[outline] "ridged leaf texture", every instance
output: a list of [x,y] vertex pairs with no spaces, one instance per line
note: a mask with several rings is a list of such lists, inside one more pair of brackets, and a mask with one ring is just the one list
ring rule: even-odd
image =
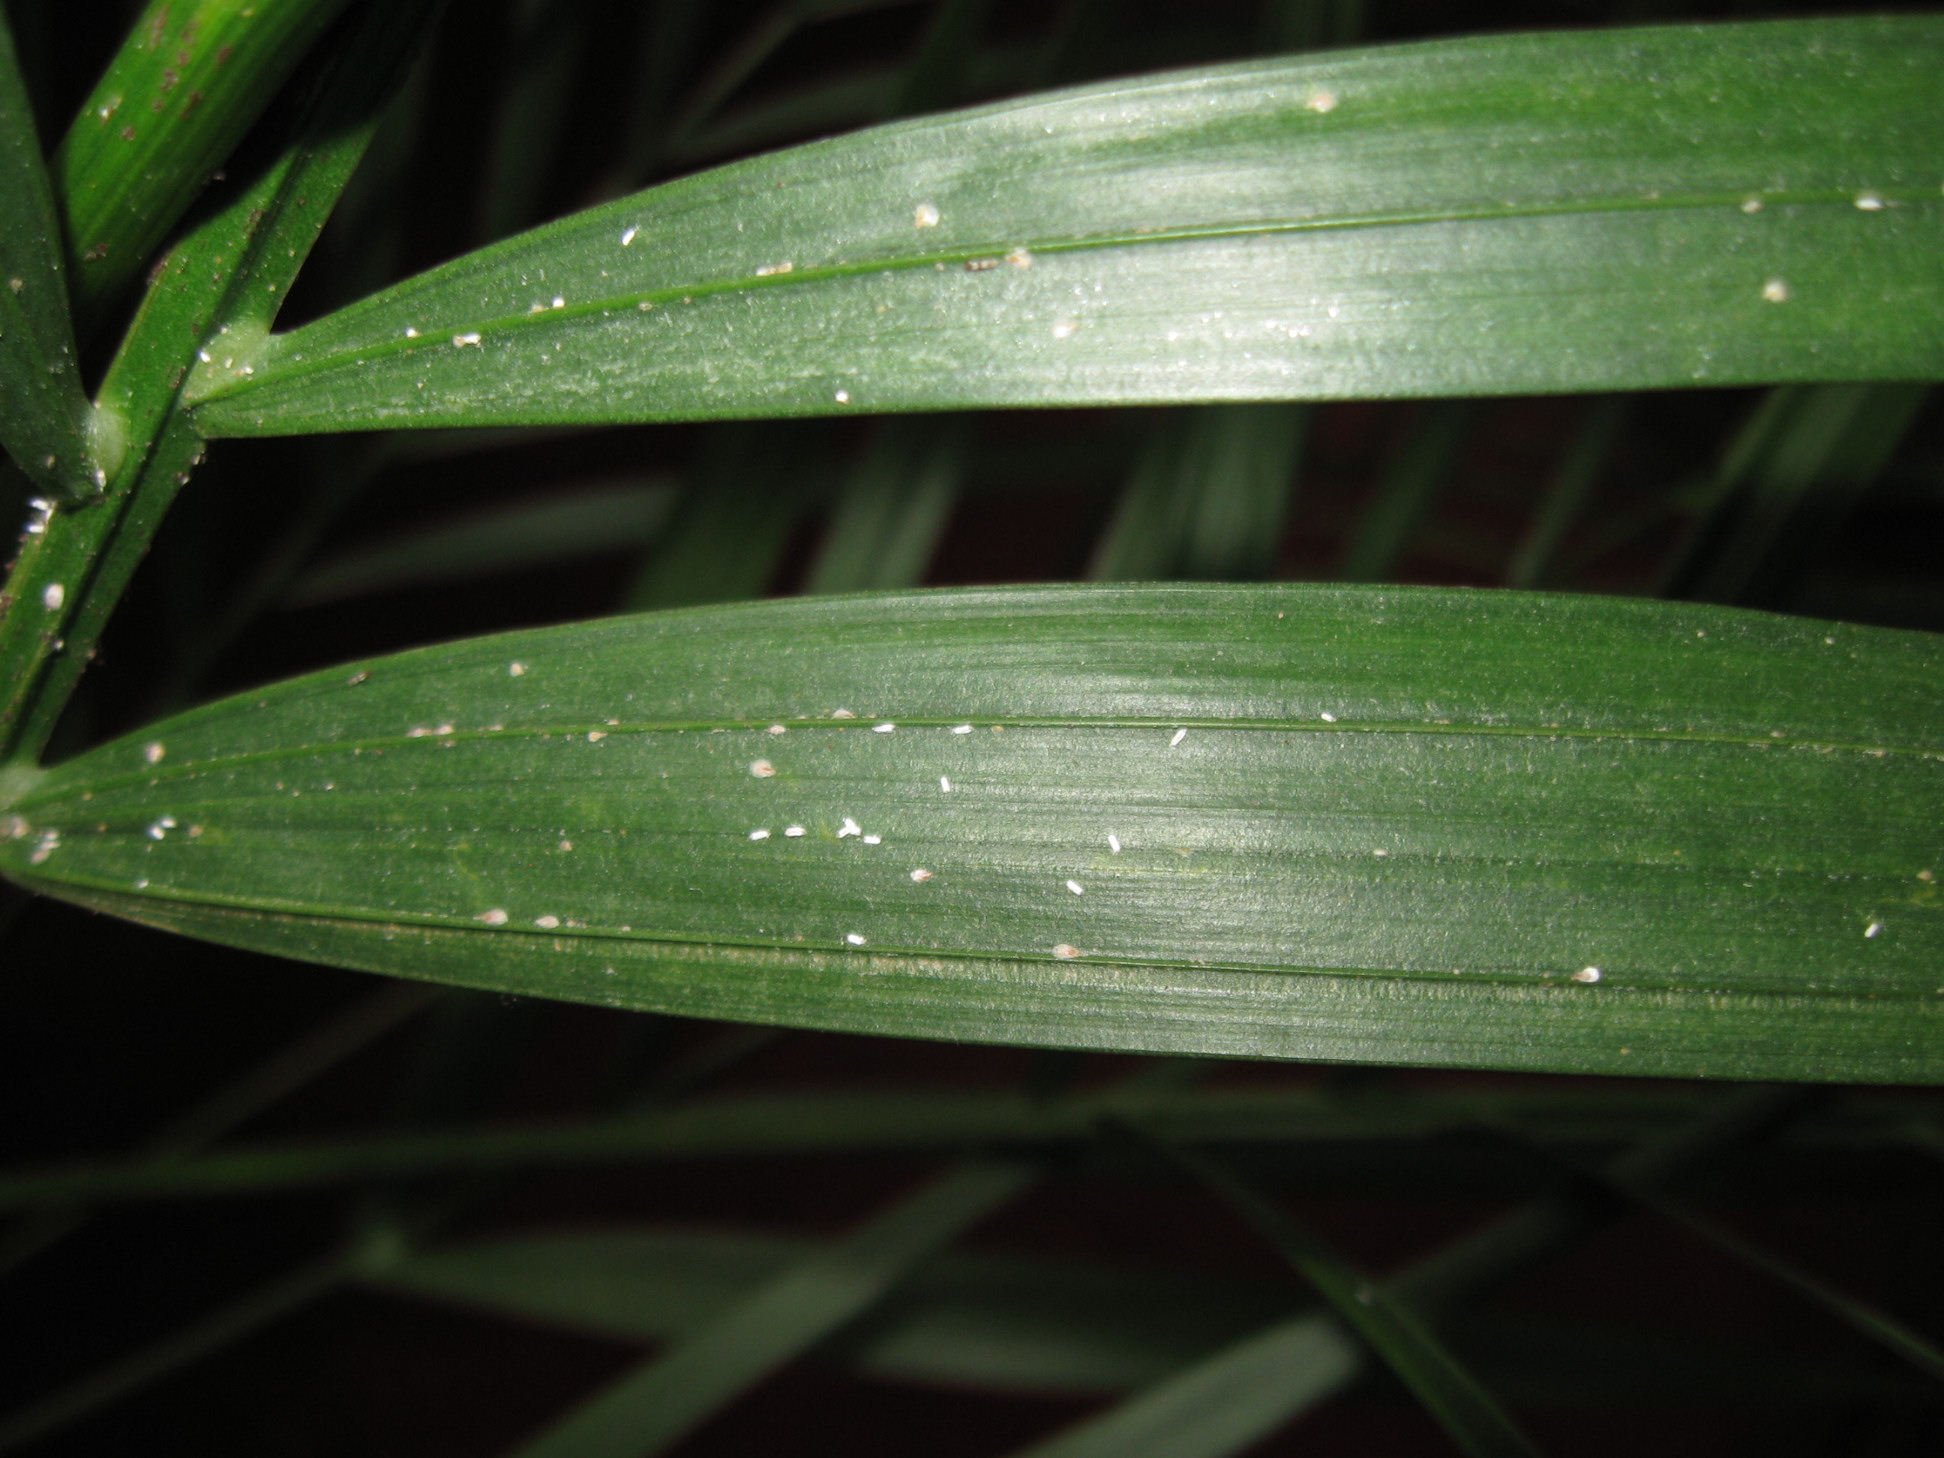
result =
[[894,1034],[1110,1048],[1601,1072],[1893,1081],[1944,1077],[1944,924],[1935,877],[1944,855],[1944,657],[1936,638],[1685,604],[1432,589],[1181,587],[1012,589],[813,599],[677,611],[474,640],[331,670],[196,710],[45,772],[6,809],[0,867],[33,889],[215,940],[372,970],[619,1006]]
[[211,362],[189,386],[208,434],[282,434],[391,425],[586,422],[948,409],[976,406],[1494,394],[1766,381],[1936,378],[1944,368],[1944,208],[1937,159],[1944,146],[1944,16],[1909,16],[1475,38],[1168,74],[895,124],[740,162],[600,207],[472,254],[270,342]]

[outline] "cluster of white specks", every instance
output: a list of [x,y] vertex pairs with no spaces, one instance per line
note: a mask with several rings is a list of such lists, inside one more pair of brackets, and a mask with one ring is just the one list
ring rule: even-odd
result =
[[1779,277],[1773,277],[1764,282],[1761,293],[1764,300],[1773,303],[1787,302],[1791,296],[1789,286],[1785,280]]
[[37,536],[43,534],[56,509],[55,503],[48,498],[36,497],[30,500],[29,505],[31,514],[24,528],[25,534],[29,536]]
[[469,346],[481,346],[481,335],[477,331],[454,335],[451,342],[455,348],[461,348]]
[[1171,739],[1169,745],[1170,748],[1178,747],[1187,737],[1188,730],[1184,727],[1176,730]]
[[50,582],[44,589],[42,595],[43,606],[48,611],[57,611],[62,607],[65,601],[65,590],[64,585],[58,582]]
[[475,919],[489,926],[501,926],[506,924],[509,919],[508,913],[503,909],[493,908],[479,914]]
[[855,932],[847,934],[845,939],[848,944],[855,947],[861,947],[866,945],[866,938],[862,935]]
[[758,828],[750,831],[747,837],[752,841],[763,841],[771,838],[771,831],[767,828]]
[[1319,91],[1311,96],[1305,103],[1306,108],[1318,114],[1326,114],[1336,108],[1339,99],[1334,93],[1327,91]]
[[144,761],[151,765],[160,763],[164,757],[166,752],[165,747],[160,741],[154,741],[145,745],[142,753]]
[[773,778],[777,772],[773,763],[765,759],[759,759],[752,762],[749,767],[749,773],[754,777],[761,779]]
[[507,672],[508,676],[515,677],[523,676],[527,671],[526,665],[521,662],[515,661],[508,665]]
[[1122,844],[1117,835],[1111,832],[1107,836],[1107,842],[1112,853],[1117,855],[1121,853],[1122,849]]
[[953,727],[950,732],[955,735],[969,735],[972,731],[973,727],[970,723],[958,725]]
[[633,224],[624,229],[620,236],[620,244],[624,247],[630,246],[639,233],[639,228]]
[[42,832],[37,839],[34,847],[29,856],[29,864],[38,866],[46,862],[59,847],[60,835],[58,829],[49,829]]
[[844,389],[840,389],[835,392],[834,397],[835,402],[839,404],[849,404],[852,398],[850,392]]
[[915,883],[925,883],[934,879],[934,873],[928,869],[922,868],[915,868],[909,874],[911,880]]
[[914,212],[914,226],[921,229],[935,227],[941,220],[940,210],[929,202],[918,205]]
[[1873,939],[1879,936],[1885,928],[1881,922],[1872,920],[1863,932],[1866,938]]
[[146,833],[149,838],[156,841],[162,841],[168,831],[177,827],[177,821],[171,816],[165,815],[152,822],[148,827]]
[[786,827],[783,833],[788,838],[800,838],[806,834],[806,828],[798,823]]
[[845,815],[835,837],[840,840],[847,837],[856,836],[861,837],[863,833],[861,827],[855,819]]
[[1571,974],[1571,980],[1584,984],[1591,984],[1599,982],[1602,978],[1602,970],[1596,966],[1587,966]]
[[1860,210],[1873,212],[1882,210],[1886,205],[1885,201],[1879,193],[1872,191],[1864,191],[1855,196],[1854,203],[1855,207]]
[[32,824],[19,814],[11,814],[0,819],[0,839],[11,841],[21,839],[32,833]]
[[429,737],[440,737],[450,735],[455,732],[455,726],[450,723],[443,723],[435,727],[415,726],[407,731],[406,737],[415,739]]
[[1055,946],[1052,950],[1054,956],[1064,960],[1077,959],[1081,954],[1079,949],[1069,944],[1063,943]]
[[1065,883],[1066,889],[1075,896],[1079,896],[1084,894],[1084,888],[1081,883],[1074,879],[1068,879]]
[[952,785],[948,776],[941,775],[939,779],[940,790],[944,793],[950,793],[952,790]]
[[1079,326],[1077,321],[1070,318],[1062,318],[1053,324],[1050,331],[1053,338],[1057,340],[1064,340],[1070,338],[1077,333]]
[[547,914],[535,918],[534,925],[539,928],[547,930],[557,929],[561,924],[560,918],[551,914]]

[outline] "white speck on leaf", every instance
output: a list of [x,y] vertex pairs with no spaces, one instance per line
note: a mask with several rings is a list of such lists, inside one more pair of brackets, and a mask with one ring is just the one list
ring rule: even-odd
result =
[[160,841],[165,837],[168,830],[176,828],[177,822],[172,816],[164,815],[151,824],[147,829],[147,836],[153,840]]
[[952,787],[949,777],[941,775],[939,781],[941,792],[948,793],[952,792]]
[[851,711],[844,708],[839,708],[832,711],[830,717],[835,720],[851,720],[857,716]]
[[855,947],[860,947],[866,945],[866,938],[860,934],[853,932],[847,934],[845,939],[848,944]]
[[973,728],[972,724],[961,724],[952,728],[950,732],[955,735],[966,735],[971,733]]
[[452,343],[455,348],[470,346],[479,346],[481,342],[481,336],[477,331],[453,336]]
[[749,773],[754,777],[761,779],[767,779],[775,776],[777,772],[773,764],[766,759],[759,759],[752,762],[749,767]]
[[1069,944],[1062,943],[1057,945],[1052,949],[1055,956],[1059,958],[1068,960],[1078,958],[1081,954],[1077,948]]
[[1004,255],[1004,261],[1012,267],[1022,270],[1031,269],[1035,260],[1029,250],[1023,247],[1016,247]]
[[1107,837],[1107,842],[1112,853],[1117,855],[1121,853],[1122,849],[1122,844],[1116,834],[1110,832]]
[[924,883],[934,879],[934,873],[928,869],[922,868],[915,868],[910,873],[910,879],[915,883]]
[[526,664],[516,661],[509,664],[507,671],[508,676],[515,677],[523,676],[527,671]]
[[478,915],[475,919],[491,926],[498,926],[505,925],[509,920],[508,914],[505,910],[498,908],[492,908]]
[[1336,94],[1326,91],[1321,91],[1312,95],[1305,104],[1308,109],[1319,114],[1326,114],[1336,108],[1338,101]]
[[1790,297],[1790,290],[1786,281],[1777,277],[1768,279],[1762,287],[1762,296],[1764,300],[1773,303],[1787,302]]
[[751,841],[760,841],[767,840],[771,835],[771,831],[766,828],[759,828],[749,832],[748,837]]
[[552,930],[560,926],[560,918],[551,914],[547,914],[536,918],[534,924],[541,929]]
[[1866,938],[1874,939],[1882,933],[1884,929],[1883,923],[1876,921],[1871,921],[1863,933]]
[[1591,984],[1599,982],[1603,975],[1601,969],[1595,966],[1587,966],[1571,974],[1571,979],[1576,982],[1584,984]]
[[841,404],[850,404],[851,396],[847,390],[839,389],[834,396],[835,402]]
[[58,829],[50,829],[41,832],[29,857],[30,865],[40,865],[46,862],[59,847],[60,835]]
[[1752,215],[1763,210],[1764,204],[1760,198],[1751,196],[1743,201],[1740,205],[1741,212]]
[[877,834],[868,834],[862,837],[862,843],[866,845],[876,846],[882,844],[882,836]]
[[921,229],[937,226],[942,218],[939,209],[931,203],[922,203],[914,210],[914,225]]
[[622,232],[620,239],[621,246],[625,247],[630,246],[638,235],[639,230],[637,226],[631,225]]
[[1072,319],[1060,319],[1054,323],[1051,329],[1052,337],[1057,340],[1064,340],[1072,337],[1078,330],[1078,322]]
[[755,270],[755,277],[766,277],[790,273],[794,268],[793,262],[787,260],[776,264],[760,266]]
[[63,606],[65,599],[65,589],[62,583],[52,582],[45,587],[42,594],[43,607],[49,611],[57,611]]
[[895,723],[889,722],[883,722],[873,726],[873,733],[886,734],[893,732],[896,728]]
[[1076,880],[1070,879],[1065,882],[1066,889],[1071,893],[1077,896],[1084,895],[1084,887]]
[[1169,748],[1178,747],[1187,737],[1188,730],[1184,727],[1176,730],[1170,741]]
[[1337,722],[1336,716],[1330,712],[1325,712],[1320,715],[1321,720],[1326,723],[1333,723]]
[[784,835],[788,838],[798,838],[804,836],[806,833],[805,827],[801,825],[792,825],[785,828]]
[[1855,207],[1860,210],[1873,212],[1882,210],[1885,206],[1885,201],[1881,195],[1873,191],[1865,191],[1858,194],[1854,201]]
[[153,765],[161,762],[166,752],[165,747],[160,741],[154,741],[146,745],[143,750],[143,757],[146,763]]
[[587,740],[591,743],[600,741],[606,737],[606,731],[599,730],[588,731]]
[[836,838],[841,839],[851,836],[862,836],[861,826],[852,818],[847,816],[843,818]]
[[772,735],[780,735],[788,732],[785,725],[778,723],[770,726],[767,732]]

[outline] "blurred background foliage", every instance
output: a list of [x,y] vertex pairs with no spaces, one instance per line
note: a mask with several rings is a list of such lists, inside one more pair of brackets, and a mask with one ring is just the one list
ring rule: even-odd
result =
[[[39,1207],[0,1231],[0,1451],[421,1454],[649,1452],[851,1454],[1447,1452],[1453,1439],[1344,1333],[1222,1186],[1101,1122],[1102,1098],[1162,1111],[1386,1292],[1414,1300],[1543,1450],[1580,1454],[1920,1454],[1944,1449],[1937,1357],[1915,1334],[1944,1335],[1944,1109],[1929,1091],[1793,1090],[1064,1055],[758,1030],[418,988],[200,945],[40,901],[11,911],[0,978],[0,1137],[13,1167],[88,1156],[174,1161],[215,1141],[281,1148],[285,1163],[233,1197]],[[1845,385],[1456,402],[1241,406],[223,442],[167,522],[59,733],[57,756],[184,704],[347,658],[508,627],[756,595],[1080,578],[1388,581],[1673,596],[1897,626],[1944,630],[1944,411],[1923,387]],[[507,233],[711,163],[873,122],[1067,83],[1282,51],[1479,32],[1866,7],[1535,0],[1416,5],[1370,0],[775,0],[472,0],[447,10],[283,316],[290,325]],[[6,0],[45,137],[63,133],[138,7]],[[682,1142],[665,1122],[695,1108],[723,1113]],[[24,517],[25,482],[5,475],[0,496]]]

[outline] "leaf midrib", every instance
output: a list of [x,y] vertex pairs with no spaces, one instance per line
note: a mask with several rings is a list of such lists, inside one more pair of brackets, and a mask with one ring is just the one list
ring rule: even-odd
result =
[[[873,259],[798,266],[783,258],[786,269],[612,294],[589,301],[465,321],[464,332],[485,337],[524,328],[610,316],[616,310],[651,312],[668,304],[768,288],[789,288],[892,272],[910,272],[991,260],[1005,268],[1005,256],[1016,249],[1037,257],[1137,247],[1334,231],[1657,211],[1740,209],[1752,197],[1767,207],[1835,206],[1855,208],[1856,190],[1835,188],[1768,191],[1760,188],[1706,193],[1551,200],[1540,203],[1511,203],[1471,209],[1393,210],[1325,217],[1198,225],[1078,238],[1014,239]],[[353,359],[360,365],[434,349],[462,347],[442,336],[454,325],[439,325],[437,335],[397,336],[329,347],[325,353],[280,362],[294,352],[306,329],[270,336],[261,350],[228,366],[200,365],[181,394],[189,410],[262,387],[272,368],[280,385],[333,371]],[[358,313],[399,311],[415,294],[441,289],[447,282],[435,268],[419,287],[374,297],[318,324],[355,325]],[[1933,201],[1925,192],[1888,187],[1870,190],[1887,211]],[[529,239],[516,239],[471,261],[482,265],[528,246]],[[569,219],[568,229],[586,225]]]
[[443,747],[458,743],[503,743],[516,740],[585,739],[590,732],[609,739],[632,735],[727,732],[764,733],[780,722],[791,732],[874,732],[875,723],[895,722],[898,731],[949,728],[969,721],[977,729],[1117,729],[1149,731],[1396,734],[1454,738],[1484,737],[1687,744],[1756,749],[1795,749],[1920,758],[1944,758],[1938,747],[1713,731],[1340,720],[1332,724],[1307,720],[1173,717],[1061,716],[998,717],[975,715],[937,718],[859,718],[853,721],[759,719],[623,722],[598,721],[492,729],[454,729],[449,733],[424,732],[300,743],[56,784],[45,794],[38,785],[13,807],[23,810],[69,798],[82,791],[97,793],[133,785],[145,786],[247,766],[311,757],[325,751],[382,751],[425,743]]
[[88,888],[117,898],[359,930],[368,927],[412,927],[470,936],[550,941],[605,942],[693,948],[708,958],[736,952],[812,957],[859,966],[888,961],[907,969],[928,962],[1090,970],[1156,970],[1197,975],[1240,975],[1273,978],[1313,977],[1418,983],[1451,988],[1480,986],[1579,997],[1651,997],[1672,994],[1719,998],[1936,1003],[1935,995],[1880,985],[1861,990],[1813,984],[1780,990],[1675,982],[1655,977],[1630,985],[1608,984],[1597,989],[1573,983],[1568,970],[1501,971],[1472,966],[1456,977],[1450,969],[1307,965],[1086,952],[1075,958],[1022,950],[938,948],[875,942],[863,949],[836,942],[777,940],[730,934],[699,940],[693,935],[591,926],[544,929],[518,925],[486,926],[459,917],[407,912],[386,913],[354,907],[309,905],[212,893],[189,894],[153,885],[133,894],[125,884],[94,876],[59,877],[62,888]]

